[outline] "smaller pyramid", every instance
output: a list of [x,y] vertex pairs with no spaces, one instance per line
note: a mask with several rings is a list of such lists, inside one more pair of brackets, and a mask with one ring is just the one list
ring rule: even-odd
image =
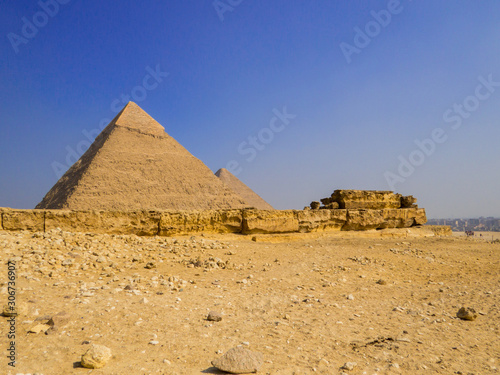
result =
[[224,168],[220,168],[215,174],[219,179],[235,193],[243,198],[244,201],[249,205],[255,208],[263,210],[273,210],[274,208],[257,194],[230,172]]

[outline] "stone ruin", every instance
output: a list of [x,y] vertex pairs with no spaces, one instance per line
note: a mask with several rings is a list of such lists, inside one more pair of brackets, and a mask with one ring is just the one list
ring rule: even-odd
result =
[[413,195],[405,196],[389,191],[361,190],[335,190],[330,197],[324,198],[319,201],[315,201],[311,202],[310,206],[303,209],[312,209],[375,209],[373,210],[385,209],[418,208],[416,204],[417,199],[412,196]]

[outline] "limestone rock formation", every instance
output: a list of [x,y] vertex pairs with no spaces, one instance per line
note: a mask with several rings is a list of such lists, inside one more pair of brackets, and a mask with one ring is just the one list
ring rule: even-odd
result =
[[341,230],[347,220],[347,210],[342,210],[310,210],[298,211],[299,231],[307,233],[310,232],[337,231]]
[[404,208],[409,208],[416,207],[416,205],[417,199],[415,198],[411,195],[407,196],[402,196],[401,199],[401,207]]
[[254,210],[244,210],[243,214],[242,233],[246,234],[265,233],[278,233],[297,232],[299,229],[299,223],[295,211],[291,210],[276,211]]
[[129,102],[124,108],[101,133],[87,151],[60,179],[37,206],[38,209],[105,210],[161,209],[192,210],[243,208],[248,206],[243,199],[221,182],[203,162],[196,158],[174,139],[165,132],[163,127],[133,102]]
[[[421,208],[375,209],[332,209],[310,210],[264,210],[242,209],[225,210],[181,211],[168,210],[162,211],[94,211],[46,210],[7,210],[0,212],[0,230],[11,231],[20,231],[24,230],[42,232],[57,231],[117,234],[133,234],[141,236],[169,236],[200,233],[236,233],[251,234],[336,231],[343,230],[362,230],[396,228],[406,228],[427,223],[425,210]],[[439,227],[434,226],[432,230],[437,235],[448,235],[452,232],[448,226]]]
[[317,201],[314,201],[310,203],[310,207],[312,210],[316,210],[320,208],[321,204],[321,203]]
[[392,191],[381,191],[359,190],[335,190],[331,197],[322,199],[321,202],[326,206],[331,203],[335,202],[339,204],[339,208],[344,209],[378,209],[401,208],[401,195],[393,193]]
[[[299,212],[299,217],[308,218],[300,220],[301,224],[300,231],[331,230],[340,226],[342,230],[363,230],[393,228],[405,228],[426,223],[427,219],[424,209],[419,209],[413,196],[404,196],[388,191],[352,190],[335,190],[331,196],[321,199],[322,207],[317,201],[313,201],[310,206],[311,210]],[[318,214],[322,210],[335,212],[338,223],[332,225],[329,218],[330,214]],[[321,216],[319,220],[312,217]]]
[[242,182],[235,176],[225,168],[220,168],[215,174],[220,180],[234,192],[239,196],[250,206],[257,209],[266,210],[273,210],[273,207]]

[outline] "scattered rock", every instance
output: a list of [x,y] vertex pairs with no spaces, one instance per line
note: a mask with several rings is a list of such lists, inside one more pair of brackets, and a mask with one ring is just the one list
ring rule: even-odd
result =
[[385,285],[388,283],[383,279],[379,279],[376,283],[380,285]]
[[467,320],[472,321],[476,319],[477,318],[477,314],[476,312],[473,308],[467,307],[462,307],[457,313],[457,317],[463,320]]
[[311,209],[315,210],[320,208],[321,204],[319,201],[314,201],[310,203],[310,205]]
[[87,351],[87,352],[82,355],[81,360],[81,365],[86,368],[96,369],[104,367],[111,358],[112,356],[111,350],[105,346],[101,345],[92,344],[92,345]]
[[156,268],[156,264],[153,262],[148,262],[145,267],[147,269],[151,269]]
[[6,304],[5,306],[4,304],[2,315],[6,317],[9,317],[21,315],[25,315],[26,313],[26,309],[24,305],[17,304],[13,307]]
[[358,364],[355,362],[346,362],[341,368],[341,370],[345,370],[350,371],[354,369],[354,367]]
[[212,365],[220,370],[234,374],[254,373],[259,370],[263,363],[263,357],[261,353],[253,352],[242,347],[235,347],[226,352],[223,356],[213,361],[212,360]]
[[63,327],[68,324],[71,319],[71,318],[70,314],[65,311],[58,313],[51,317],[47,324],[53,327]]
[[51,326],[44,324],[37,324],[37,325],[31,328],[28,332],[29,333],[33,333],[37,334],[41,332],[45,332],[51,328]]
[[218,322],[222,320],[222,314],[220,312],[214,311],[210,311],[207,317],[207,320],[210,321],[214,321]]

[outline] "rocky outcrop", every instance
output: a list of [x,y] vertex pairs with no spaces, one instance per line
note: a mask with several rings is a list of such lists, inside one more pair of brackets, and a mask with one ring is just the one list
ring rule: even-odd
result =
[[148,236],[158,235],[161,212],[157,211],[81,211],[59,210],[47,210],[45,213],[45,231],[59,228],[65,231],[71,231],[101,233],[114,234],[132,234]]
[[411,208],[406,209],[392,209],[370,210],[360,209],[362,210],[347,210],[347,218],[346,223],[342,228],[342,230],[366,230],[375,229],[398,228],[406,228],[418,225],[423,225],[426,221],[425,209]]
[[321,199],[324,209],[334,209],[337,203],[339,208],[344,209],[380,209],[401,208],[401,194],[396,194],[391,191],[351,190],[335,190],[330,197]]
[[10,231],[18,231],[22,230],[35,231],[44,231],[45,229],[44,225],[45,219],[45,212],[37,210],[17,210],[7,209],[9,210],[4,210],[0,213],[2,217],[2,226],[3,230]]
[[144,236],[169,236],[202,233],[240,233],[244,234],[301,233],[339,231],[360,231],[373,229],[404,228],[425,224],[426,220],[425,210],[413,207],[394,209],[338,209],[294,210],[260,210],[246,209],[195,211],[83,211],[55,210],[22,210],[0,209],[2,230],[11,231],[19,231],[23,230],[40,232],[58,229],[70,232],[88,232],[104,234],[124,234]]
[[352,190],[335,190],[330,197],[320,199],[323,206],[319,206],[317,201],[312,202],[310,206],[313,209],[334,209],[338,208],[343,209],[388,209],[411,208],[417,208],[416,204],[416,199],[412,196],[405,196],[389,191]]
[[312,232],[335,231],[340,231],[347,221],[347,210],[306,210],[302,211],[297,211],[297,215],[299,226],[299,232]]
[[170,211],[162,212],[159,227],[159,235],[164,236],[169,236],[183,234],[207,232],[208,233],[237,233],[241,232],[243,217],[242,210],[214,210],[210,211]]
[[263,233],[278,233],[297,232],[299,229],[299,224],[296,211],[292,210],[276,211],[278,210],[244,210],[243,214],[242,233],[246,234]]
[[414,208],[418,207],[416,205],[417,199],[415,198],[411,195],[407,196],[402,196],[401,199],[401,208]]

